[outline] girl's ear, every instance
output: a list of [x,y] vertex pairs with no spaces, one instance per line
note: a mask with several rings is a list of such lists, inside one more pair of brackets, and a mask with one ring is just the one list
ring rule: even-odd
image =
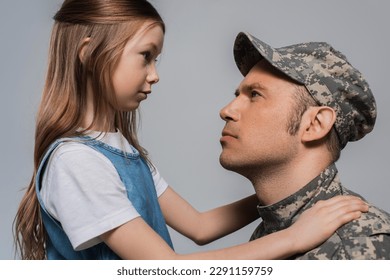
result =
[[334,123],[336,119],[336,115],[335,111],[331,108],[326,106],[320,106],[318,107],[310,107],[305,113],[302,118],[301,127],[302,125],[302,138],[301,138],[303,142],[309,142],[322,139],[327,135],[332,128]]
[[84,65],[85,61],[85,54],[88,46],[90,42],[91,38],[87,37],[88,38],[83,39],[81,46],[78,53],[79,58],[82,64],[83,63]]

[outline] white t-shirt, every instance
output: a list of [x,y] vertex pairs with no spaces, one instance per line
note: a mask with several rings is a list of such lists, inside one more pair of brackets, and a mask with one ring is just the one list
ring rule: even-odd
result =
[[[71,141],[60,144],[53,152],[50,157],[42,179],[41,196],[47,212],[60,222],[72,245],[75,250],[82,250],[93,246],[101,242],[100,235],[133,219],[140,216],[127,197],[126,189],[111,161],[99,152],[81,143]],[[132,154],[133,149],[120,132],[99,135],[99,132],[92,132],[88,135],[116,148]],[[158,197],[165,191],[168,185],[156,168],[151,170]]]

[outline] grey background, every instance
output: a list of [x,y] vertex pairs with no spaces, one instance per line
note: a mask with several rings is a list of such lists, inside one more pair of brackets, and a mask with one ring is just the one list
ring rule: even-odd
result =
[[[390,118],[388,86],[390,41],[388,29],[390,22],[388,1],[338,0],[319,1],[309,0],[282,1],[236,0],[203,0],[197,1],[175,0],[157,1],[153,3],[166,21],[167,30],[163,55],[159,65],[160,81],[147,101],[141,105],[142,117],[140,136],[141,142],[149,151],[153,160],[166,180],[199,210],[206,210],[253,193],[253,188],[247,180],[220,167],[218,160],[220,149],[219,140],[223,122],[219,117],[219,110],[233,98],[233,92],[242,78],[233,62],[232,45],[238,31],[247,31],[276,47],[307,41],[327,41],[347,55],[350,60],[366,76],[377,99],[379,113],[377,123],[373,133],[357,143],[350,143],[344,151],[338,165],[343,183],[381,208],[390,211],[389,199],[390,191],[387,181],[389,172],[389,127],[387,122]],[[0,259],[14,259],[11,226],[22,193],[21,189],[28,184],[32,173],[34,123],[45,75],[49,37],[52,24],[52,17],[62,1],[58,0],[16,0],[0,2],[0,74],[1,84],[0,121],[2,130],[0,171],[1,175],[0,200]],[[257,221],[246,228],[207,246],[197,247],[190,241],[172,231],[172,236],[177,252],[183,253],[224,247],[247,241]]]

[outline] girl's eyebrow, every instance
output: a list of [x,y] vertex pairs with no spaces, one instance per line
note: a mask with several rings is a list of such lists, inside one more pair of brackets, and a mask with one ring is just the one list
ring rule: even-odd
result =
[[158,50],[158,48],[156,44],[154,43],[148,43],[146,44],[142,47],[147,48],[153,49],[152,50],[153,52],[157,52]]

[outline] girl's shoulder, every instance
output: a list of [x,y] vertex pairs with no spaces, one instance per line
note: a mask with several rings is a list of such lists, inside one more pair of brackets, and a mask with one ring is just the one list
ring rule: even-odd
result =
[[49,152],[56,156],[61,157],[70,154],[79,154],[77,153],[85,154],[85,153],[94,155],[96,156],[98,154],[95,149],[91,148],[91,143],[102,143],[106,145],[125,152],[130,153],[134,152],[134,148],[129,144],[127,140],[120,131],[114,132],[110,132],[88,131],[85,135],[81,136],[65,138],[61,138],[55,141],[49,149]]
[[60,139],[55,147],[52,151],[50,157],[51,162],[55,161],[72,162],[87,162],[93,160],[102,160],[107,161],[105,157],[94,149],[89,146],[84,144],[83,142],[76,139],[73,139]]

